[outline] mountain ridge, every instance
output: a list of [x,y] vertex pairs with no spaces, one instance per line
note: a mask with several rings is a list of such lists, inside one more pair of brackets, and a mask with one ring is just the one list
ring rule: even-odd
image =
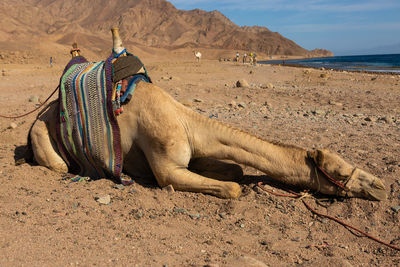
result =
[[267,27],[253,26],[238,26],[217,10],[208,12],[200,9],[196,9],[187,11],[178,9],[168,1],[162,0],[132,0],[126,1],[88,0],[81,0],[78,5],[73,0],[24,0],[20,1],[10,0],[4,0],[0,5],[0,14],[3,18],[0,24],[0,43],[15,39],[34,39],[47,38],[64,45],[70,44],[76,36],[82,36],[84,43],[98,49],[104,48],[100,41],[108,42],[110,28],[117,25],[120,29],[122,38],[127,42],[149,47],[173,49],[188,48],[205,48],[224,49],[259,52],[268,55],[305,56],[320,56],[333,55],[330,51],[321,49],[313,51],[306,50],[277,32],[272,32]]

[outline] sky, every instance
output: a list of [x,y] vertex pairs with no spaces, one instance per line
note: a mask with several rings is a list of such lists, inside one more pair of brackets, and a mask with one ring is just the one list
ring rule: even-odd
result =
[[168,0],[179,9],[188,10],[197,8],[209,11],[218,10],[236,24],[240,26],[264,26],[272,31],[280,33],[285,37],[294,41],[301,46],[307,49],[322,48],[330,50],[336,55],[384,54],[393,53],[400,53],[400,0],[268,0]]

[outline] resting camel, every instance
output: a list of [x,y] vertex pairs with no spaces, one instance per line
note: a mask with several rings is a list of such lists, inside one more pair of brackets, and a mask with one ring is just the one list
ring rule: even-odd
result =
[[[133,177],[154,177],[161,188],[170,185],[177,190],[206,193],[222,198],[238,198],[241,194],[241,186],[234,180],[244,174],[239,164],[254,167],[276,181],[329,195],[366,198],[373,200],[382,200],[387,198],[382,180],[367,172],[351,165],[336,154],[326,149],[308,150],[299,147],[266,141],[235,128],[226,125],[216,120],[204,117],[176,101],[162,89],[151,83],[141,82],[135,89],[132,100],[125,106],[124,113],[116,118],[120,127],[121,142],[124,162],[123,172]],[[57,172],[68,172],[68,168],[57,148],[55,128],[58,113],[56,101],[42,111],[30,131],[30,141],[34,157],[37,163]],[[124,50],[117,30],[113,30],[113,48],[117,53]],[[228,163],[223,160],[230,160],[236,163]]]
[[197,51],[198,52],[194,51],[193,51],[197,61],[198,63],[200,60],[202,55],[201,52]]

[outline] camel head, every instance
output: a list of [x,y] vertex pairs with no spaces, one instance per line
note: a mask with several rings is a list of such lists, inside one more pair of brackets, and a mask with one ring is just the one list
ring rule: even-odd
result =
[[[328,179],[328,176],[336,181],[338,181],[340,185],[344,186],[343,191],[339,186],[338,188],[343,196],[366,198],[372,200],[386,200],[386,195],[385,188],[382,180],[367,172],[353,166],[334,153],[326,149],[311,151],[309,155],[311,157],[317,167],[320,171],[321,175],[318,175],[318,179]],[[320,176],[326,176],[323,178]]]
[[120,38],[119,32],[119,28],[115,27],[111,29],[113,41],[113,48],[114,52],[118,54],[122,52],[125,49],[122,43],[121,36]]

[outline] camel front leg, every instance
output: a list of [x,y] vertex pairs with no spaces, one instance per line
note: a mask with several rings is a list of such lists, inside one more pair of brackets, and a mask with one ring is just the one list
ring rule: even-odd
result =
[[152,170],[158,183],[162,187],[172,185],[176,190],[183,191],[197,192],[211,194],[221,198],[238,198],[241,194],[241,189],[238,183],[232,182],[225,182],[212,179],[205,177],[190,171],[187,168],[175,165],[171,162],[167,162],[164,160],[158,160],[155,164],[151,164]]

